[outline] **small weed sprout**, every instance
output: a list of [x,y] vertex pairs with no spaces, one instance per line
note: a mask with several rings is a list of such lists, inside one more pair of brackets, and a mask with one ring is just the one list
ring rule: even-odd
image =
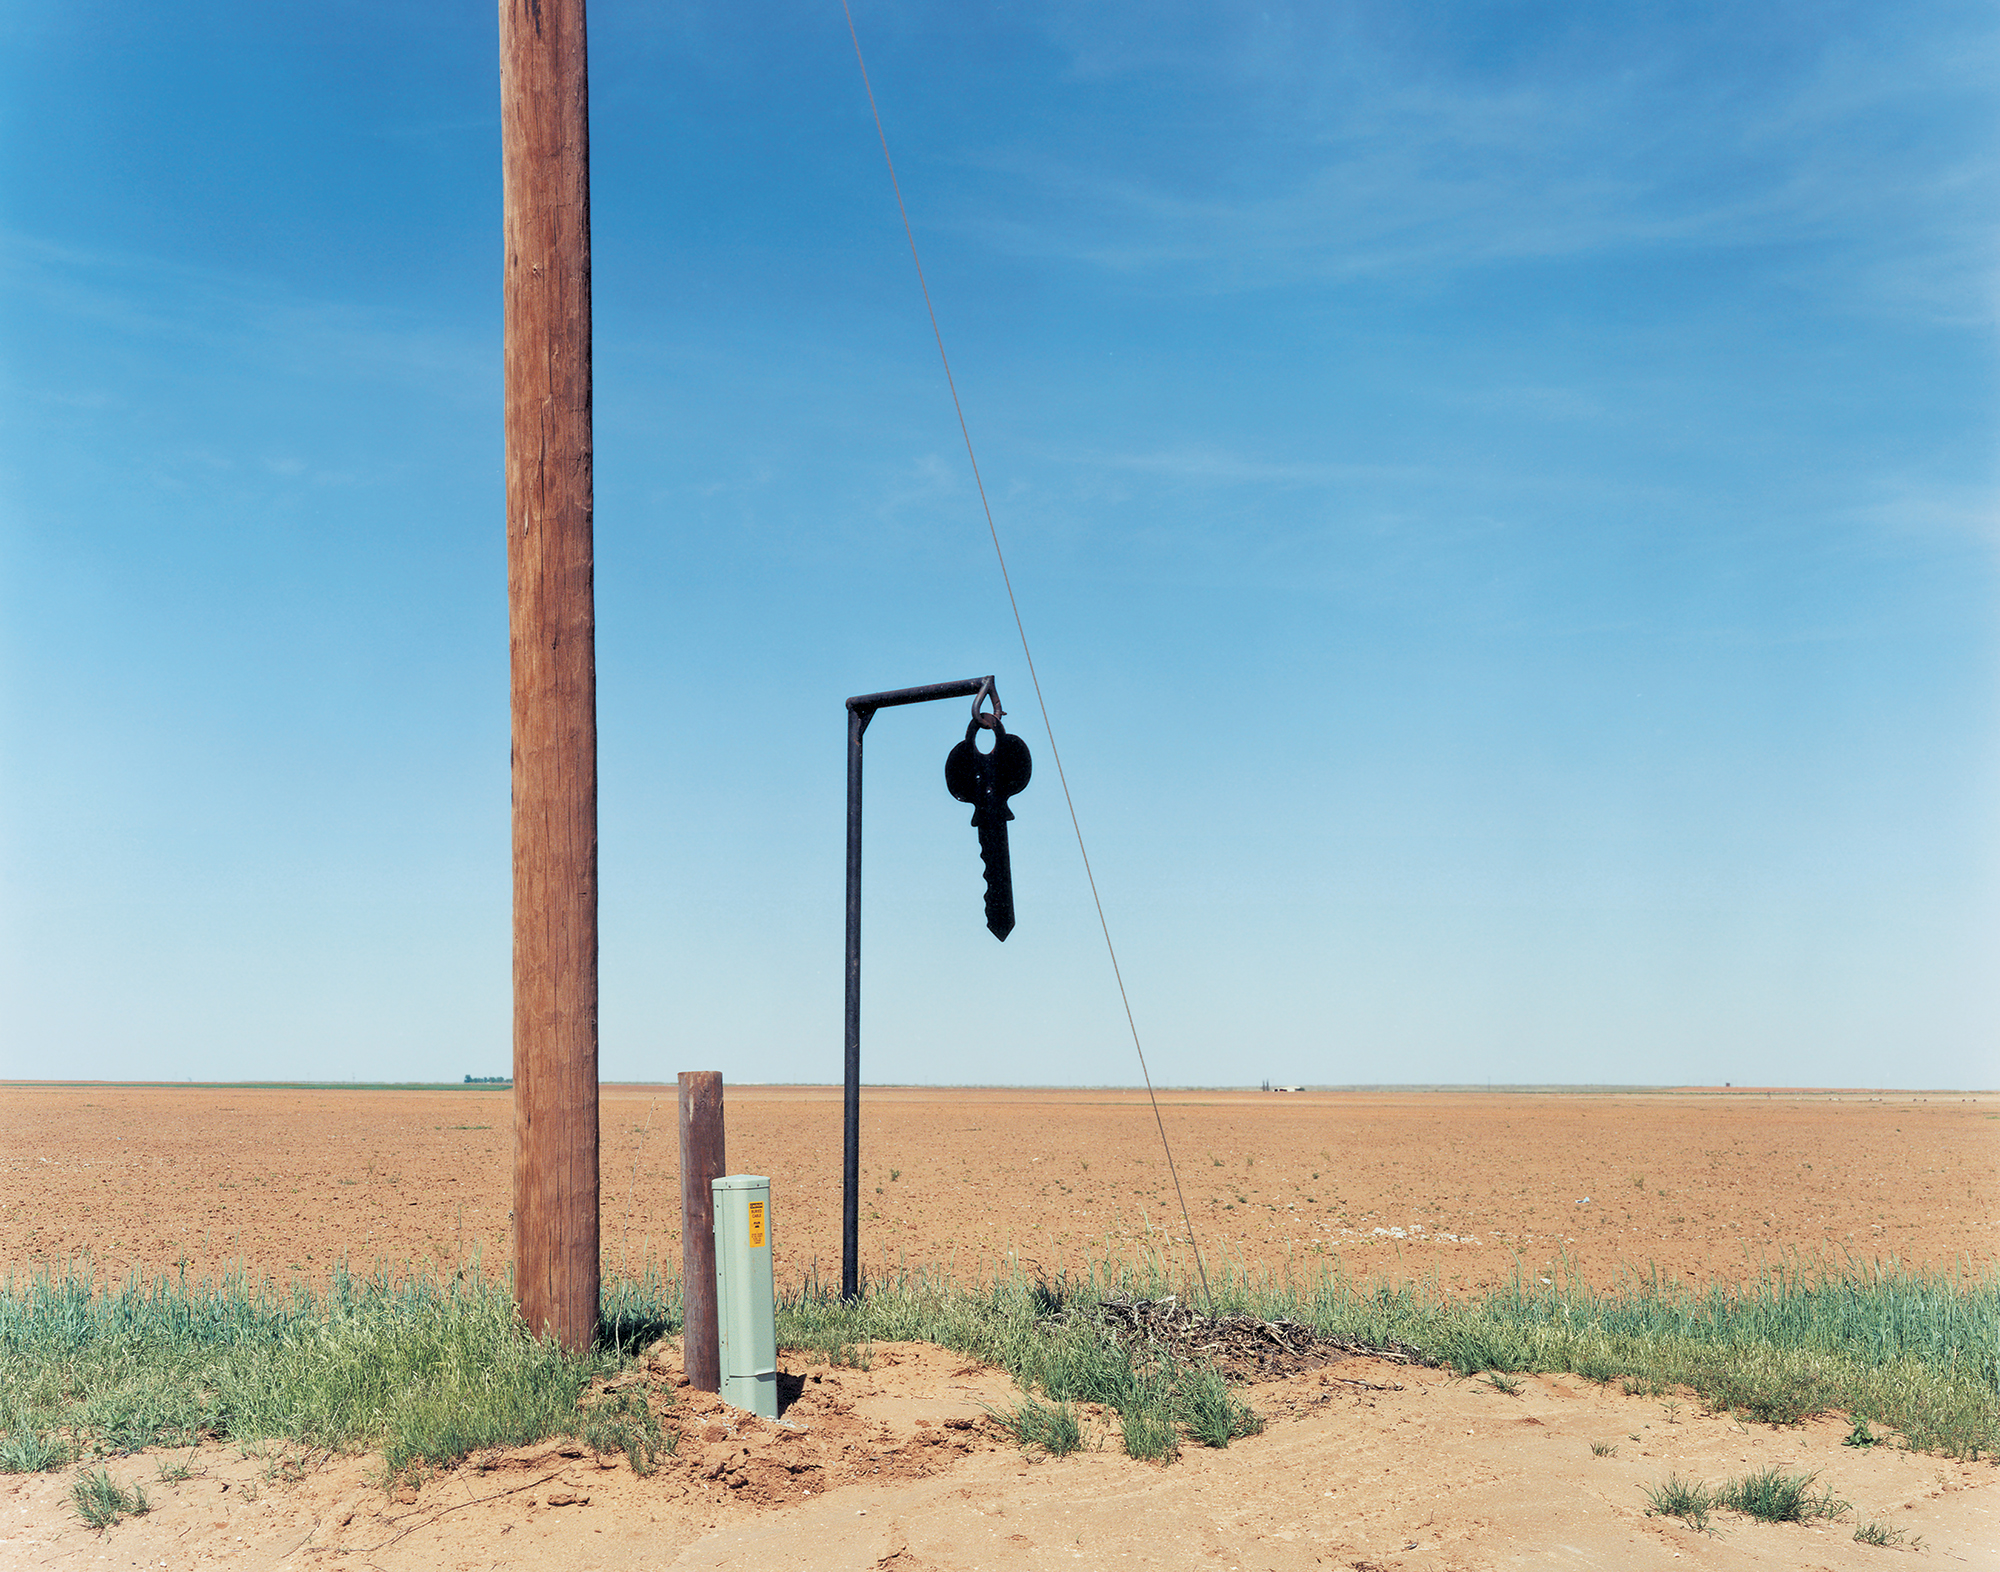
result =
[[1669,1424],[1678,1424],[1681,1405],[1678,1401],[1670,1400],[1662,1405]]
[[897,1168],[891,1168],[889,1177],[891,1181],[894,1182],[900,1179],[901,1170]]
[[1861,1523],[1856,1529],[1852,1537],[1857,1542],[1883,1548],[1891,1548],[1902,1544],[1905,1539],[1904,1531],[1892,1529],[1879,1522],[1869,1520]]
[[1494,1390],[1509,1396],[1519,1396],[1523,1389],[1523,1382],[1517,1377],[1498,1371],[1488,1371],[1486,1377],[1487,1382]]
[[1649,1502],[1647,1514],[1678,1518],[1692,1528],[1704,1533],[1713,1533],[1708,1516],[1710,1509],[1717,1504],[1717,1499],[1700,1480],[1681,1480],[1672,1472],[1660,1486],[1645,1487]]
[[1873,1433],[1865,1416],[1856,1415],[1853,1420],[1850,1433],[1843,1442],[1844,1447],[1867,1448],[1879,1444],[1882,1438]]
[[1618,1455],[1618,1444],[1600,1441],[1593,1441],[1590,1446],[1594,1456],[1603,1457],[1614,1457]]
[[162,1459],[158,1466],[157,1476],[161,1483],[172,1484],[180,1483],[191,1477],[190,1459],[194,1456],[191,1450],[188,1458],[177,1462],[170,1459]]
[[142,1515],[151,1509],[142,1486],[134,1485],[128,1489],[117,1484],[105,1468],[80,1473],[72,1485],[71,1500],[79,1515],[93,1528],[104,1531],[127,1515]]

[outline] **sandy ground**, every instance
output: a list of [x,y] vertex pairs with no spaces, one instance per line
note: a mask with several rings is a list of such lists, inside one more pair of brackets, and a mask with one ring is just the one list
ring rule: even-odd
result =
[[[9,1568],[482,1569],[893,1569],[902,1572],[1145,1566],[1279,1572],[1324,1567],[1370,1572],[1516,1568],[1880,1568],[1913,1551],[1955,1566],[2000,1567],[2000,1482],[1991,1463],[1957,1463],[1886,1448],[1843,1448],[1846,1425],[1828,1420],[1785,1431],[1702,1414],[1690,1403],[1627,1396],[1568,1377],[1527,1378],[1512,1397],[1482,1382],[1355,1358],[1293,1382],[1247,1389],[1269,1428],[1220,1452],[1194,1448],[1166,1467],[1125,1459],[1101,1421],[1090,1426],[1095,1449],[1059,1459],[1028,1458],[992,1430],[983,1407],[1011,1397],[1007,1379],[924,1345],[878,1346],[868,1371],[793,1366],[802,1394],[774,1426],[679,1390],[667,1417],[684,1428],[679,1452],[646,1479],[623,1462],[556,1445],[489,1455],[392,1497],[374,1480],[375,1460],[227,1447],[136,1455],[111,1464],[114,1479],[146,1485],[154,1510],[95,1533],[67,1508],[68,1475],[0,1476],[0,1564]],[[1718,1512],[1711,1536],[1646,1513],[1646,1489],[1672,1472],[1713,1482],[1771,1464],[1814,1473],[1853,1509],[1838,1523],[1766,1525]],[[1879,1521],[1903,1537],[1903,1549],[1872,1549],[1851,1538],[1858,1520]],[[676,1350],[661,1345],[657,1385],[672,1393]],[[160,1479],[162,1467],[189,1470],[177,1483]]]
[[[1247,1393],[1270,1427],[1220,1453],[1192,1447],[1168,1468],[1126,1460],[1101,1415],[1082,1455],[1026,1458],[985,1417],[1016,1397],[1007,1378],[932,1347],[878,1347],[867,1371],[783,1361],[792,1400],[780,1425],[750,1420],[678,1385],[679,1348],[663,1343],[640,1374],[681,1446],[651,1477],[564,1443],[474,1459],[413,1491],[384,1492],[377,1459],[224,1446],[114,1460],[114,1478],[145,1484],[155,1509],[96,1534],[67,1505],[74,1473],[0,1477],[0,1567],[487,1568],[879,1568],[915,1572],[1058,1567],[1469,1569],[1536,1567],[1877,1568],[1912,1550],[1955,1565],[2000,1566],[2000,1471],[1887,1448],[1847,1449],[1842,1419],[1781,1430],[1702,1413],[1691,1398],[1633,1398],[1569,1377],[1525,1378],[1521,1392],[1359,1358]],[[1777,1094],[1724,1095],[1170,1094],[1165,1111],[1199,1238],[1211,1260],[1311,1271],[1337,1260],[1358,1276],[1435,1274],[1445,1285],[1483,1285],[1565,1256],[1598,1283],[1648,1263],[1688,1277],[1739,1276],[1765,1258],[1831,1255],[1991,1267],[2000,1219],[2000,1098]],[[89,1253],[103,1272],[222,1269],[319,1278],[335,1263],[505,1261],[509,1101],[507,1093],[11,1086],[0,1088],[0,1270],[27,1271]],[[867,1095],[864,1248],[872,1269],[931,1265],[963,1276],[1185,1248],[1149,1108],[1130,1094],[885,1090]],[[837,1270],[839,1101],[827,1089],[734,1088],[728,1100],[730,1166],[772,1175],[780,1283]],[[605,1089],[603,1235],[608,1266],[678,1265],[672,1089]],[[1838,1524],[1767,1526],[1719,1512],[1712,1537],[1646,1513],[1646,1488],[1673,1472],[1714,1482],[1773,1462],[1810,1472],[1854,1509]],[[1861,1518],[1901,1533],[1898,1550],[1854,1543]]]
[[[1632,1095],[1167,1093],[1161,1099],[1196,1236],[1208,1260],[1312,1272],[1336,1258],[1356,1276],[1428,1276],[1451,1288],[1504,1282],[1519,1263],[1538,1274],[1565,1257],[1600,1284],[1648,1266],[1695,1278],[1742,1276],[1760,1261],[1794,1255],[1988,1265],[2000,1250],[2000,1096],[1734,1093]],[[240,1262],[259,1274],[320,1279],[343,1257],[355,1267],[509,1259],[510,1092],[389,1092],[0,1085],[0,1272],[57,1264],[86,1253],[109,1275],[187,1267],[197,1278]],[[1186,1237],[1151,1112],[1140,1093],[870,1088],[864,1097],[863,1261],[872,1274],[929,1265],[968,1279],[1021,1264],[1047,1272],[1151,1249],[1184,1264]],[[840,1109],[837,1088],[732,1087],[726,1092],[729,1166],[773,1178],[778,1281],[838,1275]],[[607,1269],[637,1273],[649,1259],[678,1275],[678,1166],[673,1088],[605,1087],[602,1102],[602,1240]]]

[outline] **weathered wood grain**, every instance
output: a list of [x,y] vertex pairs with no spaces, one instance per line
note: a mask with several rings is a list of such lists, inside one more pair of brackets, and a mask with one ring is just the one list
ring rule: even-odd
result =
[[596,743],[594,654],[591,319],[586,37],[584,0],[502,0],[500,11],[503,178],[506,504],[511,688],[515,1126],[513,1221],[517,1294],[526,1321],[574,1350],[588,1346],[596,1332],[599,1295],[599,1236]]

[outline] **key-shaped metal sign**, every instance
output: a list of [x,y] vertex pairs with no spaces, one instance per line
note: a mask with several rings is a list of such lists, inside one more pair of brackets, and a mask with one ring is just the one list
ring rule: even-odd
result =
[[[1014,817],[1006,800],[1028,786],[1033,765],[1027,745],[1018,737],[1006,732],[997,713],[977,714],[967,728],[965,740],[951,749],[945,764],[945,781],[952,797],[973,806],[971,823],[976,827],[985,870],[987,926],[997,939],[1005,941],[1015,924],[1007,823]],[[990,752],[981,752],[974,739],[982,726],[992,729],[995,741]]]

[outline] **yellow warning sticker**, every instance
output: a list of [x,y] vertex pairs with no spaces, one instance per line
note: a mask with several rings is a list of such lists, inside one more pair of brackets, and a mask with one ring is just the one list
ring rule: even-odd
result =
[[750,1202],[749,1207],[749,1244],[751,1248],[760,1248],[765,1246],[766,1240],[765,1206],[763,1202]]

